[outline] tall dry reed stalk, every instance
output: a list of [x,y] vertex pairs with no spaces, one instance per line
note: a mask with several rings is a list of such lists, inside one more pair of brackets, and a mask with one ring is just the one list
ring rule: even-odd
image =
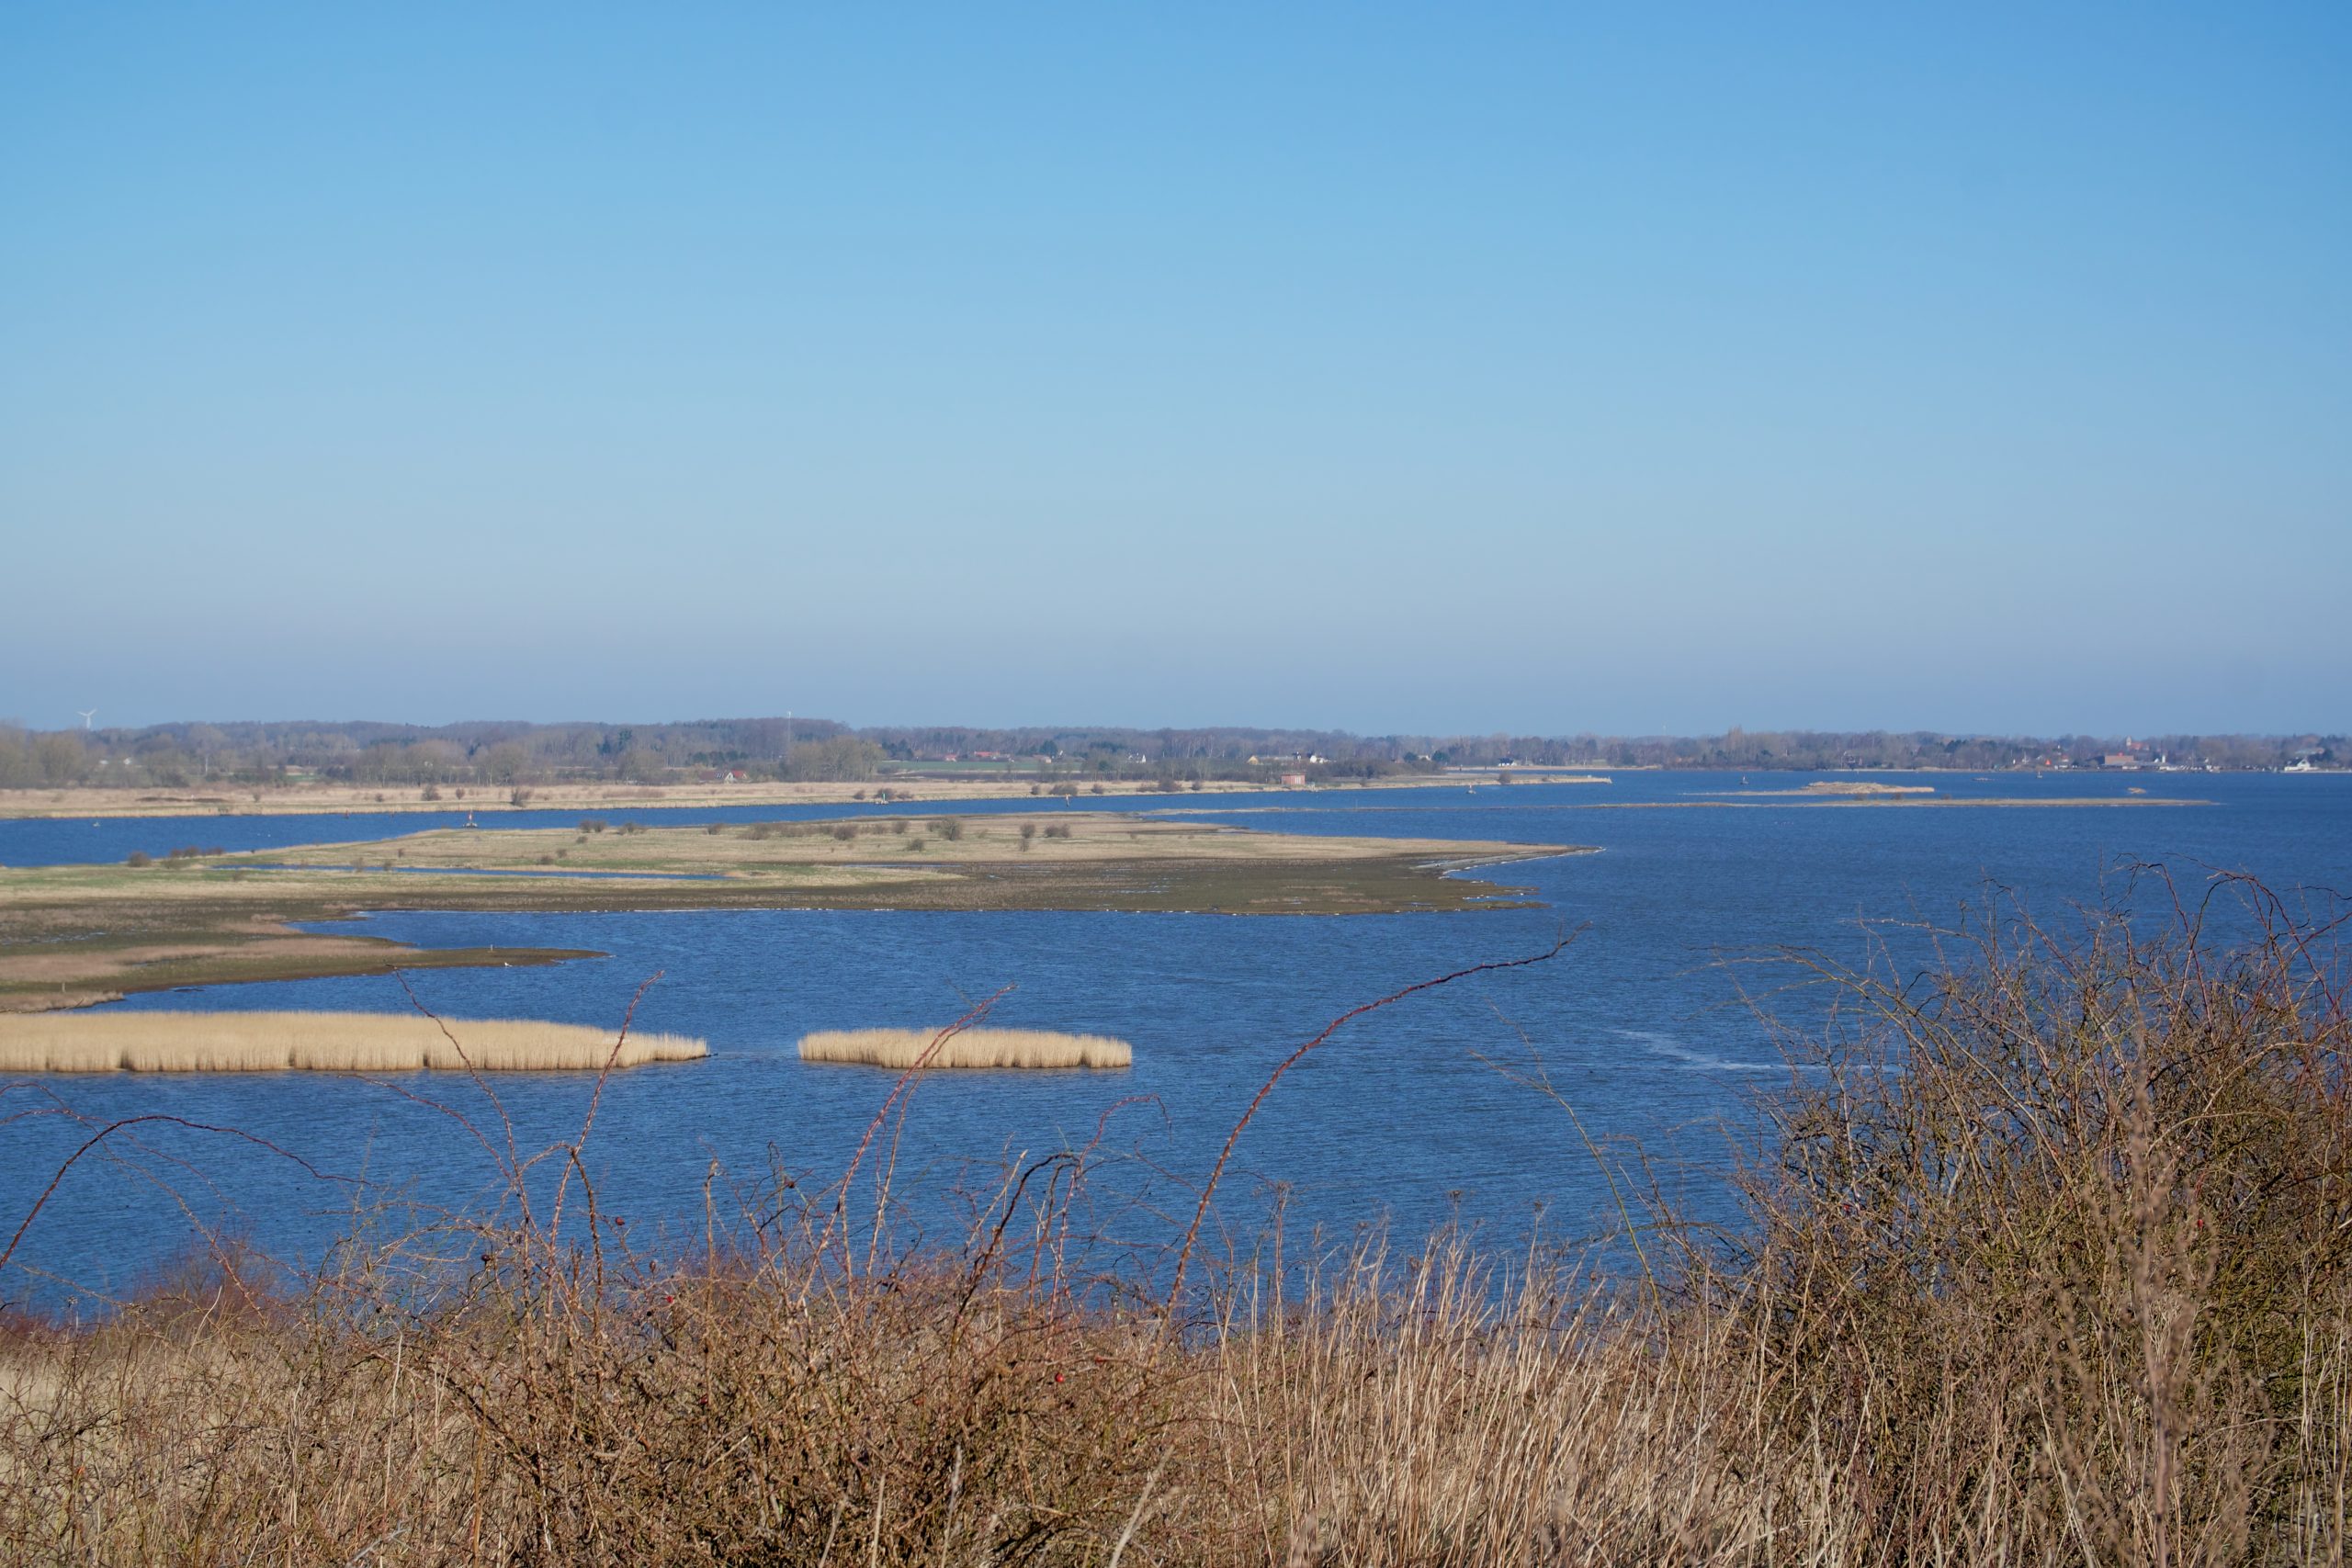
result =
[[[2341,985],[2309,926],[2275,925],[2225,961],[2188,924],[2154,942],[2102,920],[2077,940],[1988,934],[1965,964],[1920,988],[1837,974],[1865,1023],[1777,1101],[1743,1231],[1668,1227],[1685,1242],[1645,1290],[1617,1289],[1540,1251],[1499,1258],[1453,1235],[1291,1259],[1204,1255],[1182,1300],[1169,1299],[1170,1254],[1127,1259],[1092,1234],[1094,1145],[1011,1166],[949,1244],[897,1247],[888,1203],[779,1183],[731,1203],[716,1181],[694,1246],[639,1247],[582,1182],[571,1231],[559,1210],[352,1247],[289,1287],[227,1258],[91,1326],[17,1319],[0,1337],[0,1557],[12,1562],[1079,1564],[2342,1562],[2352,1457],[2352,1311]],[[866,1142],[885,1152],[916,1076],[909,1074]],[[576,1171],[586,1130],[553,1155]]]

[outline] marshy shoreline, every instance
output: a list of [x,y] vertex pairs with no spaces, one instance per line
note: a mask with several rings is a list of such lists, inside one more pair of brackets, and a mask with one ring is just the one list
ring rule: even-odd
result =
[[[517,810],[614,813],[658,809],[702,809],[879,803],[946,809],[967,802],[1019,800],[1061,786],[1096,808],[1115,807],[1124,798],[1268,793],[1453,786],[1494,781],[1491,770],[1476,773],[1401,773],[1369,779],[1326,780],[1307,786],[1233,778],[1187,781],[1175,791],[1129,778],[1107,783],[1047,775],[989,777],[895,775],[863,780],[537,784],[516,790],[483,785],[425,789],[413,785],[320,784],[215,788],[184,787],[0,786],[0,818],[156,818],[334,814],[357,815],[472,812],[490,820]],[[1527,769],[1513,783],[1603,784],[1606,773],[1637,769]]]
[[587,950],[535,948],[421,949],[368,936],[300,930],[382,910],[584,913],[656,909],[798,908],[949,911],[1047,910],[1301,915],[1467,911],[1516,907],[1521,889],[1474,875],[1523,861],[1590,852],[1582,846],[1286,834],[1068,807],[1058,811],[969,817],[938,814],[663,828],[590,817],[571,827],[487,831],[443,829],[386,840],[220,854],[194,851],[137,864],[0,868],[0,1011],[72,1009],[136,992],[230,982],[388,972],[399,968],[537,964],[600,955]]

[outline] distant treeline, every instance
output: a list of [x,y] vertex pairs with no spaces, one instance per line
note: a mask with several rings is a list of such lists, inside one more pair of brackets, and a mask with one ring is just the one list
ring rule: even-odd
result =
[[2308,761],[2317,767],[2352,766],[2352,740],[2341,734],[2026,738],[1915,733],[1740,730],[1712,737],[1359,736],[1340,731],[1236,728],[852,728],[831,720],[768,717],[634,726],[481,722],[427,727],[367,722],[199,723],[41,731],[0,724],[0,787],[255,785],[314,780],[372,784],[475,784],[525,790],[537,784],[593,779],[649,784],[734,774],[759,780],[854,781],[910,770],[990,770],[1135,780],[1273,779],[1296,772],[1320,782],[1499,765],[1819,770],[1935,768],[1975,770],[2159,764],[2267,771]]

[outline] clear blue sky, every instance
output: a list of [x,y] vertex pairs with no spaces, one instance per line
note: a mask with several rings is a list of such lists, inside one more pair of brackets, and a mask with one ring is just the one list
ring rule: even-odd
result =
[[2344,728],[2352,706],[2352,6],[8,6],[0,15],[0,714],[40,724],[283,716],[664,718],[794,709],[855,721],[1323,723],[1364,730],[1692,731],[1742,725],[2089,730]]

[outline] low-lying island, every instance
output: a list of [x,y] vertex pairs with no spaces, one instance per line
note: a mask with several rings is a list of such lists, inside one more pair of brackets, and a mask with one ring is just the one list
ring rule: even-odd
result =
[[1185,820],[1064,808],[1021,814],[869,816],[831,820],[645,828],[597,818],[554,829],[429,831],[386,840],[238,853],[177,855],[142,865],[74,865],[0,870],[0,1012],[81,1007],[131,992],[232,982],[378,973],[398,968],[541,964],[595,955],[583,950],[488,947],[434,951],[356,934],[300,930],[368,911],[439,909],[541,912],[750,908],[960,911],[1053,910],[1321,915],[1461,910],[1522,906],[1516,889],[1457,874],[1587,851],[1569,845],[1284,834]]

